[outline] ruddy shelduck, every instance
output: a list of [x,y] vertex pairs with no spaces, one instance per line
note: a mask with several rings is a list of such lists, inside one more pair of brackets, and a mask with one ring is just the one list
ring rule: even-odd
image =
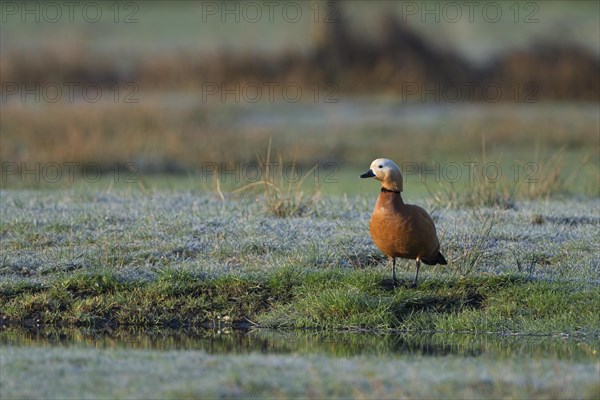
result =
[[428,265],[447,264],[446,260],[440,251],[440,247],[434,223],[429,214],[421,207],[404,203],[401,194],[403,190],[403,181],[400,169],[392,160],[380,158],[372,162],[368,171],[359,177],[364,178],[374,178],[381,182],[381,190],[370,221],[370,234],[377,247],[387,256],[392,259],[393,267],[393,286],[395,287],[397,283],[395,266],[397,257],[416,260],[416,274],[414,280],[410,286],[415,288],[418,284],[418,275],[421,261]]

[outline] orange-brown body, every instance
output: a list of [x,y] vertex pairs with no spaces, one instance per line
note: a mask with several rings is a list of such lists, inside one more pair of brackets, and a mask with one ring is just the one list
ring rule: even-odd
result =
[[390,257],[398,257],[407,259],[420,260],[428,264],[435,263],[440,248],[434,223],[428,213],[421,207],[404,203],[399,193],[382,191],[379,196],[370,221],[370,233],[375,244],[384,254]]

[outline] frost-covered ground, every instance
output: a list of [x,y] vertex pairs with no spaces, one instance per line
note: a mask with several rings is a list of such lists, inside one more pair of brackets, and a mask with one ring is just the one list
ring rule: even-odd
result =
[[253,397],[298,398],[483,398],[598,398],[598,364],[591,361],[577,364],[562,361],[516,358],[498,361],[483,358],[443,357],[391,357],[387,358],[349,357],[332,358],[320,355],[212,355],[199,351],[145,351],[125,349],[65,348],[14,348],[3,349],[0,381],[4,395],[11,398],[243,398]]
[[[20,280],[45,281],[65,272],[109,270],[130,278],[151,278],[163,268],[174,268],[209,274],[241,273],[291,265],[313,268],[387,268],[385,260],[369,238],[368,223],[375,197],[324,197],[307,216],[284,218],[270,216],[260,197],[247,197],[222,201],[212,195],[187,192],[158,192],[145,195],[126,191],[105,192],[71,191],[0,191],[0,276],[4,284]],[[512,209],[444,209],[421,204],[431,212],[436,222],[443,252],[450,262],[449,266],[423,267],[424,275],[478,274],[520,272],[542,279],[579,281],[590,283],[600,283],[600,204],[597,199],[564,199],[551,201],[519,202]],[[401,267],[412,274],[414,269],[413,261],[402,261]]]

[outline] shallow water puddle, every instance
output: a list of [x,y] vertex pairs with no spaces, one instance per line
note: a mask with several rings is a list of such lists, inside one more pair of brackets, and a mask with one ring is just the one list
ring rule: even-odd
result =
[[108,348],[127,348],[147,350],[201,350],[211,354],[247,354],[251,353],[276,354],[318,354],[343,357],[360,355],[379,356],[447,356],[503,358],[517,355],[527,357],[578,360],[597,360],[600,343],[599,338],[584,338],[537,336],[520,336],[426,333],[380,334],[357,332],[336,332],[293,331],[285,332],[261,329],[245,330],[174,329],[168,328],[143,329],[135,328],[101,329],[49,327],[27,327],[12,325],[3,325],[0,330],[0,346],[62,346]]

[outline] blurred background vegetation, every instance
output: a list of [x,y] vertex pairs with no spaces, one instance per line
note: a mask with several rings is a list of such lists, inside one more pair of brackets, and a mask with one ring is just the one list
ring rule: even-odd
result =
[[[459,2],[405,1],[281,1],[277,2],[149,1],[145,2],[83,2],[72,5],[49,6],[42,2],[6,2],[2,3],[0,75],[2,94],[0,154],[3,187],[32,186],[36,169],[44,184],[44,165],[57,162],[66,178],[65,162],[80,173],[90,163],[104,171],[133,171],[137,177],[169,176],[197,187],[215,188],[205,175],[206,171],[230,170],[263,156],[271,139],[274,159],[293,161],[305,171],[316,163],[323,171],[318,180],[324,190],[335,193],[356,192],[355,172],[365,169],[375,157],[390,157],[405,167],[409,180],[423,183],[423,173],[436,176],[432,185],[444,184],[443,163],[498,162],[508,184],[527,184],[522,193],[532,198],[566,192],[598,197],[600,189],[600,117],[598,107],[600,92],[600,6],[597,1],[479,2],[472,7]],[[332,164],[335,178],[330,186],[323,180]],[[524,179],[533,171],[537,186],[533,188]],[[246,183],[243,175],[229,186],[238,187]]]

